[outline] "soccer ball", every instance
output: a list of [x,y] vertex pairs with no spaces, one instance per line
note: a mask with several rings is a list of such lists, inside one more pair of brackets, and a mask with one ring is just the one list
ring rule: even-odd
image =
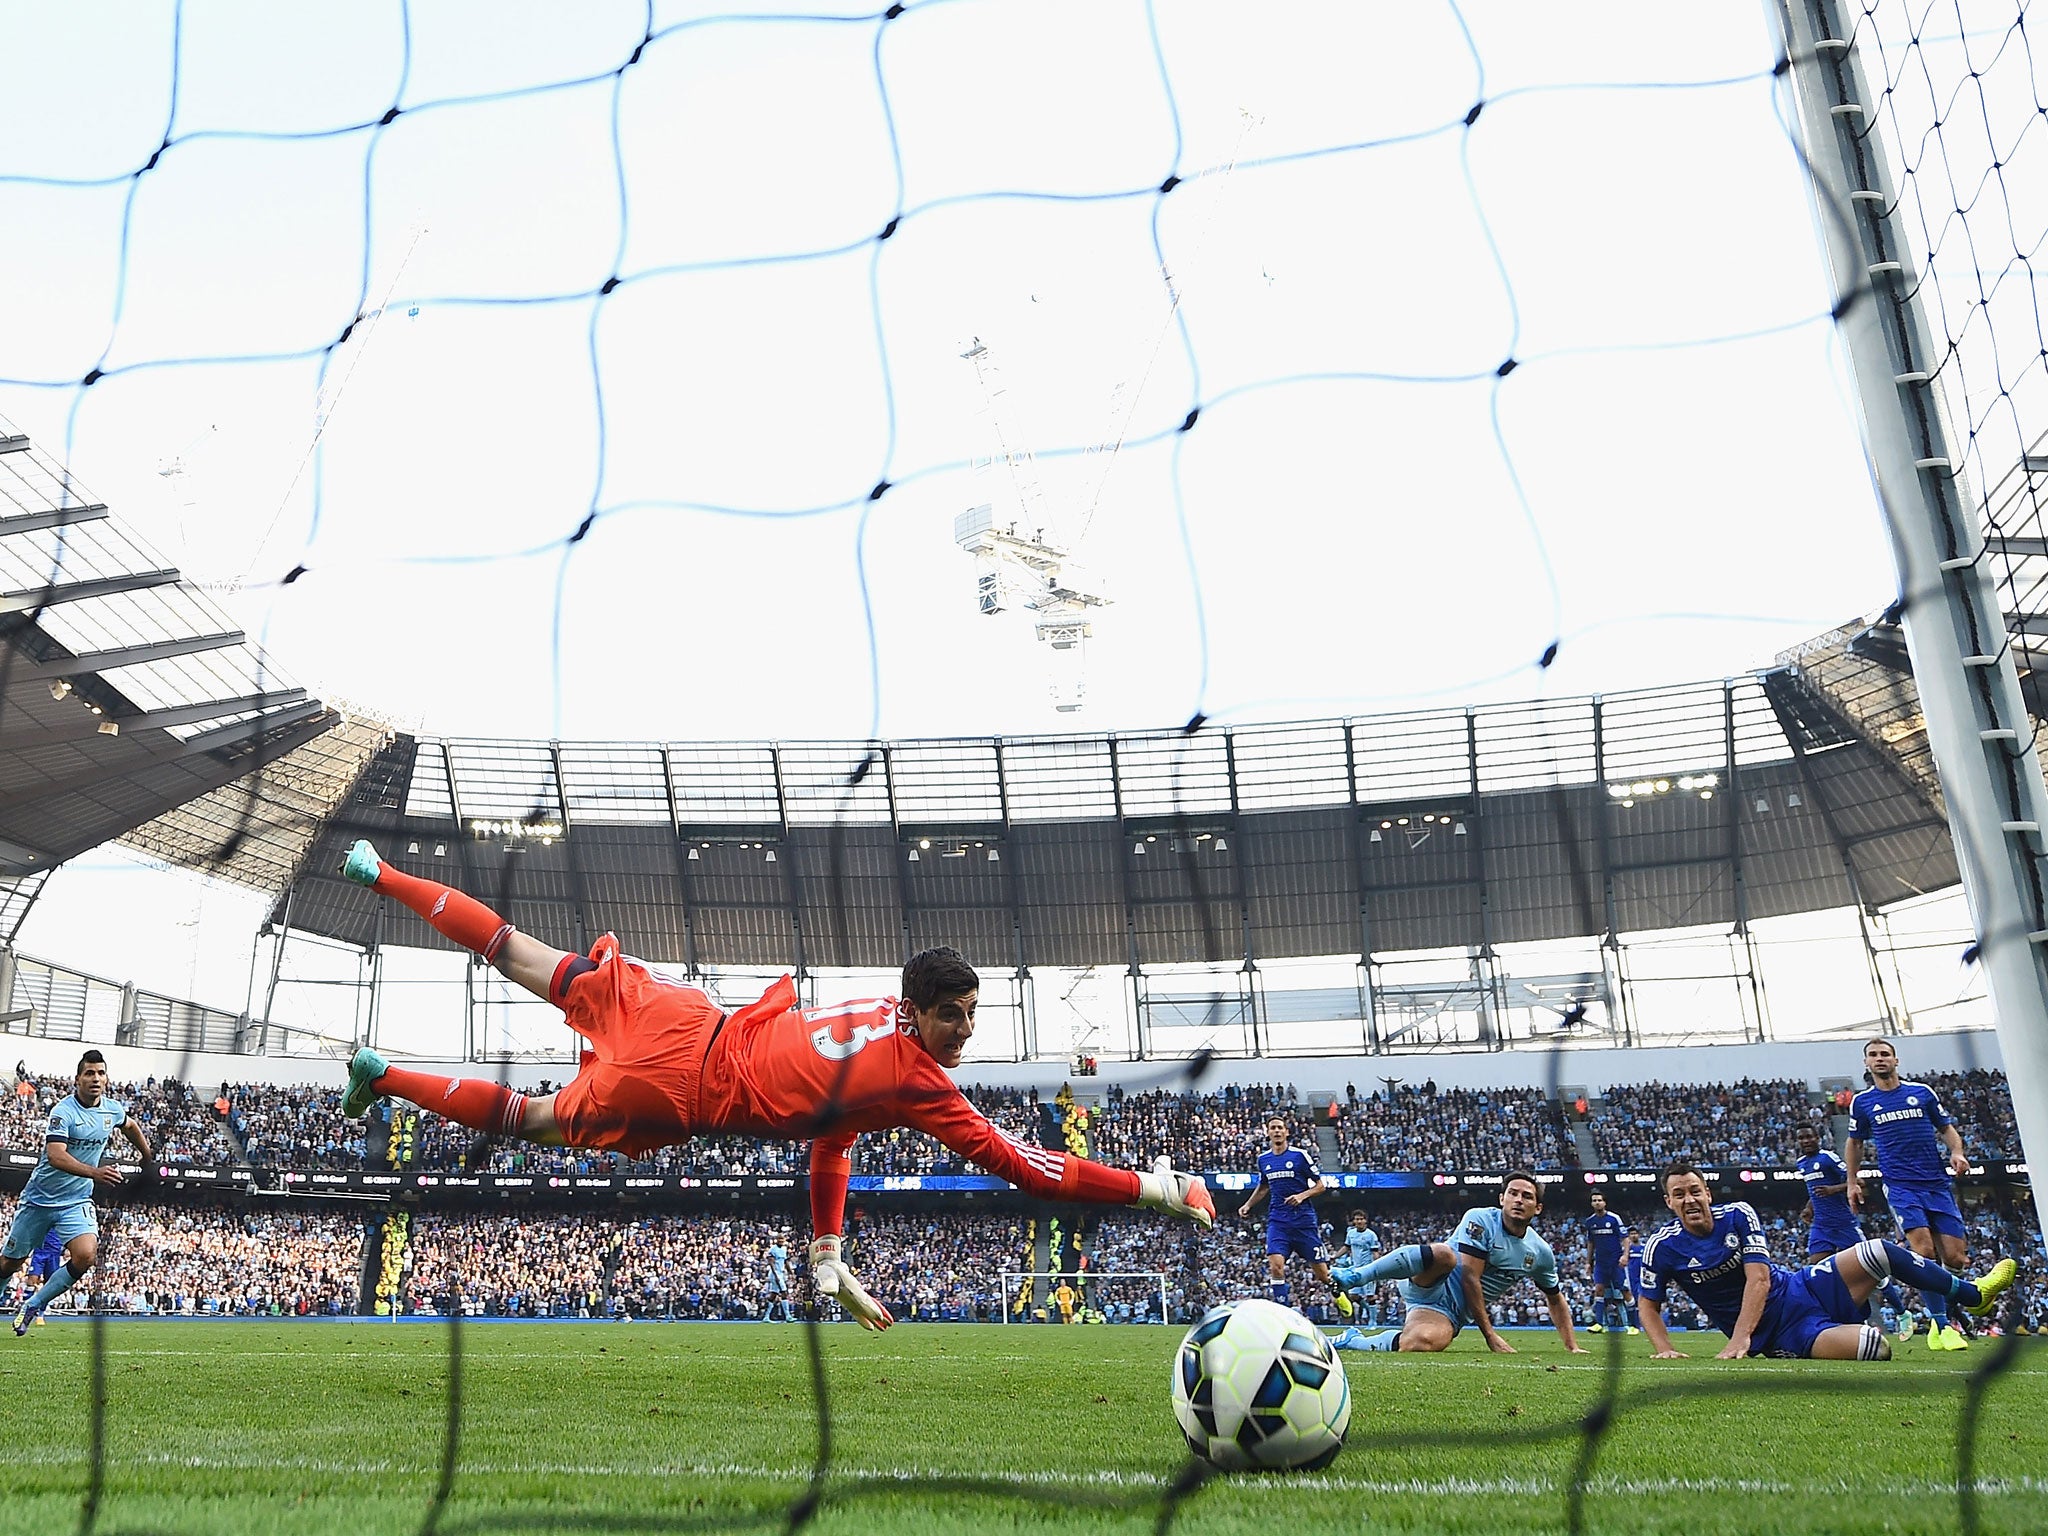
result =
[[1244,1299],[1212,1308],[1184,1337],[1174,1360],[1172,1390],[1176,1418],[1195,1453],[1223,1470],[1319,1469],[1328,1465],[1343,1446],[1351,1411],[1348,1383],[1330,1342],[1302,1314],[1266,1299]]

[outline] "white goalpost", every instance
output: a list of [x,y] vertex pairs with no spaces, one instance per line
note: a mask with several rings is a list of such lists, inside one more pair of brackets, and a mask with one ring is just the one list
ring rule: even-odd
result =
[[[1103,1310],[1105,1300],[1127,1301],[1140,1294],[1153,1313],[1140,1320],[1161,1323],[1168,1321],[1167,1273],[1160,1271],[1025,1271],[1005,1270],[999,1272],[1000,1293],[1003,1299],[1002,1322],[1012,1323],[1015,1299],[1028,1281],[1031,1287],[1030,1305],[1058,1311],[1050,1296],[1063,1279],[1072,1285],[1078,1296],[1076,1309]],[[1112,1295],[1104,1296],[1108,1282],[1143,1282],[1142,1286],[1119,1287]]]

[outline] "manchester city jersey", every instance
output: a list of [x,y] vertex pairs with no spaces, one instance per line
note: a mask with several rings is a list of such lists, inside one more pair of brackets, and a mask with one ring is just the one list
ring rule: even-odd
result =
[[1582,1224],[1586,1233],[1595,1265],[1604,1270],[1617,1269],[1620,1265],[1621,1255],[1626,1226],[1618,1215],[1610,1211],[1585,1217]]
[[1952,1123],[1934,1091],[1925,1084],[1901,1080],[1893,1089],[1866,1088],[1855,1096],[1850,1111],[1858,1140],[1875,1143],[1877,1165],[1887,1182],[1923,1186],[1946,1186],[1950,1176],[1947,1154],[1936,1132]]
[[1343,1233],[1343,1241],[1348,1251],[1350,1268],[1362,1268],[1373,1261],[1380,1251],[1381,1242],[1377,1232],[1369,1227],[1363,1230],[1348,1226]]
[[1481,1279],[1481,1293],[1489,1305],[1522,1279],[1532,1280],[1545,1294],[1557,1292],[1559,1284],[1554,1254],[1548,1243],[1531,1228],[1518,1237],[1506,1231],[1502,1209],[1495,1207],[1468,1209],[1446,1241],[1461,1255],[1483,1259],[1487,1267]]
[[1771,1265],[1768,1245],[1753,1208],[1744,1202],[1713,1206],[1714,1225],[1711,1234],[1696,1235],[1674,1220],[1649,1237],[1641,1256],[1639,1294],[1658,1305],[1666,1299],[1668,1285],[1678,1284],[1718,1330],[1731,1334],[1740,1314],[1748,1265],[1760,1264],[1771,1270],[1771,1290],[1765,1306],[1767,1314],[1785,1286],[1786,1274]]
[[1269,1194],[1268,1225],[1314,1224],[1315,1216],[1310,1204],[1289,1205],[1286,1198],[1307,1191],[1320,1191],[1321,1174],[1312,1156],[1300,1147],[1290,1147],[1284,1152],[1262,1152],[1258,1158],[1258,1172]]
[[[45,1141],[64,1144],[73,1158],[92,1167],[99,1163],[115,1130],[128,1120],[126,1106],[104,1097],[92,1107],[81,1106],[74,1093],[52,1106]],[[90,1200],[95,1183],[90,1178],[56,1169],[44,1151],[20,1196],[23,1204],[42,1206],[64,1206]]]
[[1845,1189],[1830,1195],[1819,1194],[1821,1188],[1834,1185],[1847,1186],[1846,1167],[1830,1152],[1823,1150],[1811,1156],[1799,1158],[1797,1167],[1808,1188],[1815,1232],[1849,1234],[1858,1232],[1855,1215],[1848,1202]]

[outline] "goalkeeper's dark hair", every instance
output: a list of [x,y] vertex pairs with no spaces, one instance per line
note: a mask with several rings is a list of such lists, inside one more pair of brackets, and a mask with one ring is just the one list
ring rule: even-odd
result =
[[1668,1187],[1671,1180],[1678,1177],[1689,1176],[1698,1177],[1705,1183],[1704,1177],[1696,1166],[1686,1160],[1678,1160],[1666,1165],[1658,1174],[1658,1184],[1660,1195],[1668,1195]]
[[900,997],[918,1011],[928,1010],[944,999],[963,995],[979,989],[979,975],[958,951],[948,946],[938,946],[918,952],[904,964]]

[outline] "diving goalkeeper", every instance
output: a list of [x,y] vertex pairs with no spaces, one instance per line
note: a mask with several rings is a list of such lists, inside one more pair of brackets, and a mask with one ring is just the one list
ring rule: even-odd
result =
[[805,1011],[786,975],[755,1002],[725,1015],[707,993],[622,954],[609,933],[585,956],[552,949],[457,890],[394,870],[367,841],[357,841],[342,867],[343,877],[402,903],[455,943],[474,951],[516,985],[561,1008],[567,1024],[591,1043],[577,1077],[552,1095],[531,1097],[488,1079],[457,1079],[392,1067],[376,1050],[358,1049],[351,1062],[343,1113],[360,1118],[380,1095],[402,1097],[470,1128],[540,1143],[639,1153],[710,1132],[811,1140],[812,1274],[820,1294],[835,1298],[868,1329],[888,1328],[893,1316],[866,1292],[840,1257],[853,1141],[864,1131],[909,1126],[936,1138],[966,1159],[1041,1199],[1144,1206],[1212,1226],[1215,1206],[1202,1179],[1173,1171],[1164,1159],[1142,1174],[1015,1141],[969,1104],[950,1077],[974,1031],[979,976],[954,949],[925,949],[904,965],[901,999],[868,999]]

